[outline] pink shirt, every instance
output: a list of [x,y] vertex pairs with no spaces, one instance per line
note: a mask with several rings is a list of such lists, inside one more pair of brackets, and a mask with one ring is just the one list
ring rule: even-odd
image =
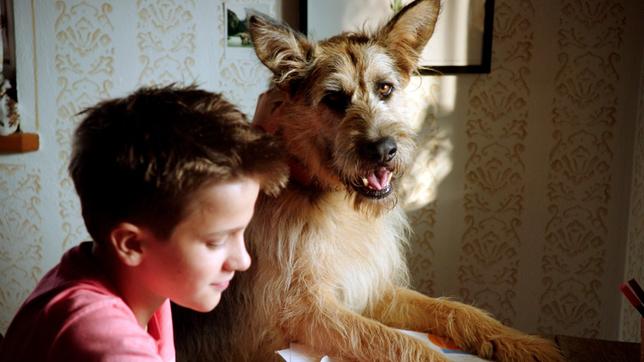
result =
[[151,318],[146,331],[140,327],[134,314],[124,301],[116,294],[97,267],[98,263],[91,254],[92,242],[85,242],[65,253],[59,264],[46,274],[15,316],[0,347],[0,361],[175,361],[170,303],[167,299]]

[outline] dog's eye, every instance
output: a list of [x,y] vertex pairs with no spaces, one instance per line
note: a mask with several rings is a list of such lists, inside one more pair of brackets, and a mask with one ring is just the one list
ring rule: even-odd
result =
[[382,82],[377,85],[377,91],[379,95],[382,99],[385,99],[389,98],[392,93],[394,89],[393,85],[390,83]]
[[333,110],[339,112],[344,112],[348,106],[350,102],[350,96],[342,91],[331,91],[325,95],[322,100],[324,104]]

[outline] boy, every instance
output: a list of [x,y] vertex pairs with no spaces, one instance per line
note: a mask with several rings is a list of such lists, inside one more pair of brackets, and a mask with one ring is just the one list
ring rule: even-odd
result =
[[287,181],[287,169],[280,146],[270,136],[250,127],[244,115],[218,95],[191,87],[181,88],[172,86],[164,88],[144,88],[125,98],[106,101],[84,112],[84,118],[76,131],[69,170],[81,202],[82,215],[93,242],[84,242],[68,251],[57,266],[45,276],[15,316],[0,347],[2,361],[171,361],[175,359],[169,299],[182,306],[203,312],[213,310],[235,272],[249,268],[250,258],[244,246],[243,232],[251,217],[259,190],[272,195],[277,194]]

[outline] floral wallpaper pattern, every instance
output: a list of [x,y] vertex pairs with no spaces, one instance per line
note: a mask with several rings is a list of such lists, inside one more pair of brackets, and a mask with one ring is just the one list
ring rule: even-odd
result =
[[61,228],[65,236],[60,244],[62,252],[83,239],[87,239],[87,233],[78,213],[80,205],[75,195],[74,187],[67,171],[71,149],[71,138],[78,119],[76,115],[86,107],[93,105],[96,101],[109,97],[112,85],[114,54],[115,50],[112,39],[114,28],[112,21],[112,5],[104,1],[55,1],[56,12],[54,26],[55,42],[54,65],[57,75],[55,140],[58,147],[57,155],[59,212],[62,223]]
[[467,136],[466,146],[468,157],[465,164],[464,197],[465,220],[458,271],[459,293],[467,303],[476,301],[478,306],[490,311],[503,322],[510,323],[517,313],[515,302],[517,275],[519,260],[516,248],[521,242],[517,230],[522,218],[525,170],[525,140],[527,136],[528,104],[529,88],[525,77],[528,72],[533,50],[533,29],[534,7],[531,1],[523,0],[513,8],[509,2],[498,1],[495,11],[495,45],[493,49],[493,76],[478,76],[469,91],[469,107],[465,132]]
[[140,53],[139,60],[143,67],[139,79],[139,85],[164,84],[180,81],[184,83],[192,83],[195,79],[195,34],[196,28],[194,16],[195,8],[195,1],[151,0],[137,0],[137,45]]
[[[41,228],[43,218],[41,208],[42,200],[40,195],[41,187],[40,170],[26,165],[0,163],[0,204],[4,206],[0,210],[0,310],[7,311],[13,311],[23,302],[45,271],[40,267],[43,251],[43,234]],[[0,325],[5,329],[8,325],[12,317],[13,313],[0,313]]]
[[559,68],[556,74],[552,113],[554,147],[549,151],[548,192],[546,196],[549,216],[545,237],[545,254],[542,260],[542,282],[546,289],[540,298],[539,330],[545,333],[574,333],[596,338],[600,331],[602,319],[601,308],[604,297],[599,292],[603,274],[607,268],[606,251],[608,239],[608,225],[612,163],[615,152],[615,131],[618,101],[616,91],[620,77],[616,68],[620,60],[619,54],[623,31],[619,26],[625,23],[624,7],[617,1],[589,1],[569,0],[560,2],[563,16],[559,19],[558,54]]

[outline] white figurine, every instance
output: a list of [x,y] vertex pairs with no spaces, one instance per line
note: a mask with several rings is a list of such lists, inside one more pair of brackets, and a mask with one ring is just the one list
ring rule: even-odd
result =
[[11,87],[9,80],[5,79],[3,75],[0,74],[0,80],[2,80],[2,84],[0,87],[0,135],[7,136],[17,131],[19,124],[19,116],[16,108],[17,104],[12,98],[8,96],[7,92]]

